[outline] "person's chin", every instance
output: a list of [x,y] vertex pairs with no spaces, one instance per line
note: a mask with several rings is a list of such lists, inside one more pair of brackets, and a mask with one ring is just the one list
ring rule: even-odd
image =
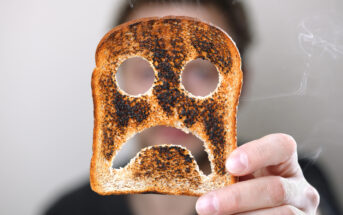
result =
[[155,134],[156,135],[160,135],[158,136],[165,137],[166,139],[175,140],[184,140],[190,135],[188,134],[187,134],[181,130],[176,128],[163,126],[158,126],[160,127],[156,127]]

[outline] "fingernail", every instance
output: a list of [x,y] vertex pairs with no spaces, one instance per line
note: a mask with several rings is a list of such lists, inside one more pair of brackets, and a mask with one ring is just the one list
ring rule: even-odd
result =
[[234,173],[240,173],[246,169],[248,165],[248,161],[247,156],[245,153],[239,152],[233,152],[227,160],[226,163],[226,167],[229,172]]
[[215,213],[218,209],[218,205],[217,198],[213,195],[206,195],[199,198],[196,204],[196,209],[199,214],[211,214]]

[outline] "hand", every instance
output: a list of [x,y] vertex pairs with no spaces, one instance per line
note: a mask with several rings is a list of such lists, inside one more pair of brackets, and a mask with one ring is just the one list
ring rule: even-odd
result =
[[239,176],[240,182],[206,194],[199,198],[196,205],[197,212],[201,215],[227,215],[231,214],[248,215],[263,215],[294,214],[315,214],[319,203],[319,193],[308,183],[304,177],[298,161],[296,141],[290,136],[285,134],[271,134],[260,139],[252,141],[241,146],[234,150],[226,162],[226,168],[232,175]]

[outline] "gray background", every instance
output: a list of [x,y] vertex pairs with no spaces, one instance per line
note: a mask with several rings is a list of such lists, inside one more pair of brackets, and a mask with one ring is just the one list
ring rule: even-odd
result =
[[[118,4],[122,1],[106,0],[99,1],[71,0],[48,1],[44,0],[1,0],[0,5],[0,128],[0,214],[37,214],[49,203],[66,190],[87,179],[91,155],[93,119],[93,110],[90,85],[91,75],[94,66],[94,55],[96,46],[102,37],[109,29]],[[248,3],[256,35],[255,42],[249,54],[249,80],[245,81],[246,94],[242,95],[239,113],[238,131],[240,139],[246,141],[274,132],[284,132],[293,135],[299,144],[299,151],[311,158],[320,160],[343,204],[342,168],[343,92],[342,84],[343,46],[342,0],[305,0],[301,1],[261,0],[249,0]]]

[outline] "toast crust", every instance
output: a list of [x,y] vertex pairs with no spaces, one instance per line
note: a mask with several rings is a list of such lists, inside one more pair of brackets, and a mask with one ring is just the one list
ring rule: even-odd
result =
[[[96,66],[92,75],[92,91],[94,106],[93,154],[90,169],[90,178],[91,188],[100,195],[145,193],[149,192],[166,194],[199,196],[212,190],[217,189],[236,182],[236,178],[225,171],[225,160],[236,147],[236,114],[242,83],[241,59],[235,44],[227,34],[219,28],[194,18],[182,16],[169,16],[142,18],[125,23],[114,28],[104,36],[98,45],[96,53]],[[160,125],[174,127],[193,134],[204,141],[204,147],[208,155],[211,165],[212,173],[207,176],[202,173],[191,154],[187,149],[180,146],[166,145],[147,147],[140,151],[125,168],[115,169],[111,167],[113,159],[124,143],[134,135],[148,128]],[[145,95],[131,96],[122,91],[118,86],[115,77],[116,72],[121,63],[127,59],[136,56],[144,58],[151,64],[155,74],[155,82]],[[216,66],[219,74],[219,82],[217,88],[209,95],[204,97],[194,96],[183,88],[180,77],[187,62],[197,58],[207,59]]]

